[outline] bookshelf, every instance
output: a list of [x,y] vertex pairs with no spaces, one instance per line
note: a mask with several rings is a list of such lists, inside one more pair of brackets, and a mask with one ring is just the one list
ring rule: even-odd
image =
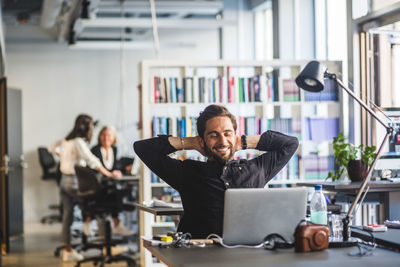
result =
[[[285,184],[293,184],[299,181],[317,181],[325,178],[329,169],[333,167],[332,149],[330,144],[333,137],[343,129],[341,93],[332,83],[327,92],[312,95],[298,88],[293,80],[308,61],[275,60],[267,61],[191,61],[145,60],[140,63],[139,74],[142,91],[141,100],[142,131],[141,138],[149,138],[158,134],[170,134],[174,136],[197,136],[195,124],[199,112],[212,103],[225,105],[238,119],[238,134],[254,135],[269,129],[280,131],[299,138],[300,146],[294,157],[288,164],[269,184],[277,186]],[[141,167],[140,202],[161,196],[166,185],[161,179],[152,174],[146,166]],[[141,213],[140,219],[140,235],[152,235],[154,231],[154,215]],[[191,158],[205,160],[201,155],[194,151],[176,152],[175,158]],[[333,72],[341,73],[342,67],[339,61],[322,62]],[[256,156],[258,151],[238,151],[234,156],[250,158]],[[141,247],[143,264],[148,267],[153,261],[149,252],[144,253]]]

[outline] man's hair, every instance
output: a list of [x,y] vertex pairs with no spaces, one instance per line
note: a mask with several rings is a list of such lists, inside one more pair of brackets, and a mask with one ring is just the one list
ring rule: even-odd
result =
[[198,135],[202,138],[204,138],[204,134],[206,127],[206,125],[207,121],[215,117],[228,117],[231,121],[234,129],[236,132],[237,126],[236,119],[234,115],[228,111],[228,109],[223,106],[219,105],[209,105],[201,112],[197,120],[197,129]]

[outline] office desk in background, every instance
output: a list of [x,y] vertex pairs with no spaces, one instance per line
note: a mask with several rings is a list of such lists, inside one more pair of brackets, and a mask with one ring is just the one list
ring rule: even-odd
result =
[[[400,182],[378,181],[371,181],[367,184],[370,188],[364,202],[366,202],[370,199],[378,200],[379,202],[384,204],[385,214],[385,218],[392,220],[400,220]],[[314,186],[318,184],[322,185],[324,190],[334,192],[341,192],[347,195],[353,196],[357,193],[360,186],[361,186],[361,182],[353,182],[349,183],[337,182],[326,182],[312,183],[302,182],[296,184],[299,186]]]
[[[361,225],[360,227],[352,228],[351,231],[351,236],[360,238],[361,239],[366,241],[371,242],[372,240],[371,234],[373,235],[377,244],[380,245],[393,249],[394,249],[400,252],[400,229],[388,228],[386,232],[373,232],[372,231],[370,235],[369,233],[360,229],[362,229]],[[400,261],[399,264],[400,266]]]
[[175,215],[182,216],[184,211],[183,208],[162,207],[150,207],[140,204],[135,204],[138,210],[151,213],[157,216],[163,216],[161,215],[171,216]]
[[378,248],[373,251],[373,255],[360,257],[347,255],[351,251],[358,251],[356,247],[351,248],[331,249],[319,252],[301,253],[295,253],[293,249],[279,249],[275,251],[271,251],[262,249],[242,248],[236,248],[232,249],[224,248],[218,245],[214,245],[203,247],[176,248],[172,247],[168,248],[153,247],[144,242],[144,247],[148,250],[161,261],[169,266],[183,266],[232,267],[239,267],[247,266],[251,267],[280,266],[305,266],[309,267],[346,266],[372,266],[370,267],[382,266],[389,267],[394,266],[398,267],[400,262],[400,253]]

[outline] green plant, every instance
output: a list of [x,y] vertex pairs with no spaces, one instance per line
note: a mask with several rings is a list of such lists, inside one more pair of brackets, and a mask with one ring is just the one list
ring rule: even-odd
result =
[[339,133],[339,135],[333,139],[333,147],[335,159],[338,169],[334,171],[329,171],[327,179],[332,177],[332,181],[338,181],[345,171],[347,172],[347,168],[349,161],[359,159],[360,156],[362,162],[363,162],[368,166],[370,166],[376,154],[375,155],[376,146],[363,146],[365,145],[354,146],[353,144],[346,142],[346,138],[345,138],[343,133]]

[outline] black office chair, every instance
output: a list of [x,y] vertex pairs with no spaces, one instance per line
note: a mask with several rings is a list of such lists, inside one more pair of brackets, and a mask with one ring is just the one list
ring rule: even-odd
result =
[[133,164],[134,158],[128,157],[122,157],[118,160],[117,164],[118,168],[125,174],[127,174],[126,171],[126,167]]
[[114,255],[111,254],[111,247],[118,244],[111,239],[111,226],[110,221],[106,218],[111,212],[117,208],[115,203],[103,200],[104,194],[109,193],[110,190],[115,190],[112,188],[104,188],[99,181],[95,172],[89,168],[85,167],[75,166],[75,171],[78,178],[78,193],[77,191],[78,200],[82,206],[91,211],[92,214],[101,218],[104,223],[105,234],[104,232],[104,241],[99,244],[93,244],[93,246],[104,248],[106,249],[106,255],[95,256],[83,259],[82,261],[77,262],[76,267],[80,267],[82,263],[89,262],[93,262],[96,266],[99,262],[101,267],[106,263],[119,262],[123,261],[127,263],[127,266],[132,267],[136,266],[136,263],[134,259],[124,254]]
[[[59,164],[55,160],[52,154],[48,150],[47,148],[43,147],[38,147],[39,161],[42,168],[43,173],[41,178],[46,181],[56,181],[59,186],[61,178],[61,173],[59,168]],[[58,211],[57,213],[45,216],[41,218],[41,223],[45,224],[46,222],[51,224],[55,222],[61,222],[62,218],[62,208],[61,204],[50,204],[49,209]]]

